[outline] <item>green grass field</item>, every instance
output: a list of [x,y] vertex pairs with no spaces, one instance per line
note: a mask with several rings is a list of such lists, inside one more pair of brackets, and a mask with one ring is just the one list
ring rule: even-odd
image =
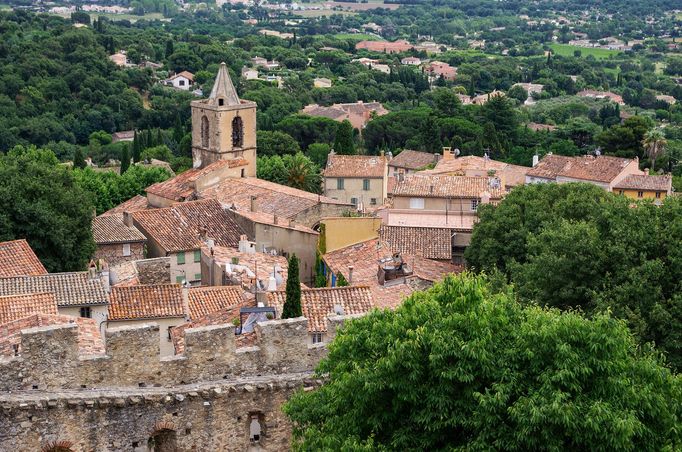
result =
[[575,50],[580,50],[582,57],[586,57],[589,55],[593,55],[597,59],[605,59],[612,55],[619,55],[620,51],[596,48],[586,48],[565,44],[551,44],[550,47],[556,55],[565,56],[573,56]]

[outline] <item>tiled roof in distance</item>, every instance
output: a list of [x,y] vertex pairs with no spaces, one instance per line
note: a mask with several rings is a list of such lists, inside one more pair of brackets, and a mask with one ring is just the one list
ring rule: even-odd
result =
[[131,320],[176,317],[185,317],[186,315],[181,286],[176,284],[160,284],[160,285],[112,287],[110,297],[110,303],[108,311],[108,319],[113,321],[120,320]]
[[615,189],[647,190],[652,191],[670,192],[672,187],[672,176],[668,175],[629,175],[615,185]]
[[97,323],[94,319],[53,314],[36,313],[7,323],[0,324],[0,356],[13,356],[17,353],[21,354],[21,331],[30,328],[57,325],[76,324],[78,329],[78,346],[80,355],[103,355],[105,352],[105,348]]
[[4,296],[0,296],[0,323],[5,323],[29,316],[30,315],[39,313],[48,314],[57,314],[57,305],[55,297],[53,293],[37,293],[33,294],[24,294]]
[[91,277],[89,272],[70,272],[66,273],[52,273],[44,275],[24,276],[0,278],[0,296],[26,294],[44,293],[48,292],[54,294],[58,306],[77,306],[106,304],[108,301],[107,294],[99,277]]
[[240,304],[245,301],[245,294],[243,289],[239,286],[211,286],[207,287],[188,288],[188,298],[189,318],[195,319],[217,311],[224,310]]
[[[327,332],[327,316],[337,314],[336,307],[342,308],[338,314],[346,315],[367,314],[374,306],[370,289],[366,286],[348,286],[344,287],[305,289],[301,290],[301,305],[303,316],[308,319],[308,332]],[[276,310],[278,318],[281,314],[286,298],[286,292],[282,291],[268,293],[269,302]]]
[[480,198],[484,192],[488,192],[492,199],[500,199],[504,196],[505,192],[498,182],[496,187],[493,181],[498,179],[483,177],[453,176],[441,176],[429,175],[411,174],[405,176],[403,180],[397,182],[393,192],[393,196],[408,196],[450,198]]
[[133,242],[142,242],[146,240],[145,236],[133,226],[127,226],[123,221],[122,217],[115,215],[106,215],[94,218],[92,224],[93,236],[95,243],[100,244],[130,243]]
[[326,167],[322,172],[325,177],[371,178],[383,178],[386,174],[386,165],[387,161],[386,157],[378,156],[352,155],[347,155],[329,154]]
[[46,274],[47,271],[25,239],[9,241],[0,243],[0,277],[6,277],[26,275],[37,275]]
[[559,173],[559,176],[568,177],[577,179],[602,182],[609,183],[615,179],[633,160],[609,156],[589,156],[574,157],[565,165]]
[[394,251],[419,256],[430,259],[446,260],[450,260],[452,256],[451,238],[452,234],[451,230],[447,228],[440,228],[382,225],[379,232],[381,240],[387,242]]
[[242,230],[216,200],[208,199],[176,204],[170,207],[137,212],[133,214],[135,223],[147,237],[154,240],[167,252],[187,251],[201,248],[203,242],[202,235],[213,240],[216,245],[223,246],[237,246]]
[[399,154],[389,161],[389,166],[390,166],[412,170],[418,170],[423,168],[438,161],[438,155],[431,153],[406,149],[400,152]]
[[132,198],[105,212],[101,216],[118,215],[122,216],[124,213],[128,212],[130,213],[142,210],[148,209],[148,202],[146,196],[137,195]]

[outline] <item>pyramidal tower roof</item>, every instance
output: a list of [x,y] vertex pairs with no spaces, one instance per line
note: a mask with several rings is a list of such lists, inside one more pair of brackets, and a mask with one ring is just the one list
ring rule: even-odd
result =
[[237,94],[228,72],[226,63],[221,63],[221,64],[208,100],[212,103],[217,104],[219,99],[224,99],[224,105],[233,106],[241,105],[240,101]]

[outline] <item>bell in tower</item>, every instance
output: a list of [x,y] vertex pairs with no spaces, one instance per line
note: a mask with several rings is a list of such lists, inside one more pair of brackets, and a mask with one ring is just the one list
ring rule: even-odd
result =
[[231,160],[230,168],[235,168],[242,176],[256,177],[256,102],[240,100],[229,75],[226,64],[222,62],[208,99],[197,100],[191,102],[192,125],[192,144],[193,164],[194,168],[202,168],[219,160]]

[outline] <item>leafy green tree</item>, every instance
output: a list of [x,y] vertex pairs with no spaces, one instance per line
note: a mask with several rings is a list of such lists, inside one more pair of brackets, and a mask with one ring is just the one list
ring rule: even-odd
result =
[[145,161],[153,159],[161,160],[166,162],[170,162],[173,157],[172,153],[169,148],[165,145],[160,145],[151,147],[144,150],[141,155],[141,160]]
[[424,151],[436,153],[442,150],[442,143],[440,135],[440,130],[435,115],[429,115],[422,124],[420,131],[420,137],[422,144],[422,148]]
[[330,145],[323,143],[314,143],[310,145],[309,144],[306,154],[311,160],[311,161],[323,169],[326,166],[328,155],[331,149]]
[[294,154],[300,152],[300,146],[291,136],[286,133],[279,131],[259,131],[257,132],[258,154],[264,156]]
[[655,163],[657,158],[663,154],[667,141],[663,132],[659,129],[651,129],[645,135],[642,144],[652,164],[652,170],[655,170]]
[[343,120],[338,126],[336,132],[333,149],[337,154],[346,155],[352,155],[356,154],[355,144],[353,137],[353,128],[349,120]]
[[295,254],[292,254],[288,261],[287,279],[286,286],[286,299],[283,307],[282,316],[283,319],[293,318],[302,316],[301,299],[301,289],[299,275],[299,261]]
[[17,146],[6,155],[0,154],[0,241],[26,238],[48,271],[53,272],[84,270],[95,249],[91,228],[91,222],[94,210],[92,196],[76,184],[71,170],[61,165],[51,151]]
[[517,136],[519,125],[518,115],[510,100],[506,96],[500,95],[494,95],[480,108],[480,115],[482,120],[494,124],[497,131],[500,135],[506,137],[507,140],[513,142]]
[[336,287],[345,287],[350,285],[342,273],[338,273],[336,277]]
[[506,94],[510,98],[515,99],[519,101],[520,103],[524,103],[527,99],[529,94],[527,90],[525,90],[521,85],[516,85],[509,89]]
[[659,355],[648,348],[640,349],[625,324],[602,313],[589,320],[574,312],[567,313],[519,304],[509,290],[493,295],[484,278],[466,275],[450,276],[427,291],[414,293],[397,310],[376,311],[345,324],[329,347],[329,354],[318,366],[317,373],[326,377],[325,385],[313,391],[298,391],[283,408],[294,423],[294,450],[487,450],[492,447],[501,450],[672,450],[680,446],[682,435],[677,427],[682,410],[681,379],[663,365]]
[[281,157],[277,155],[269,157],[259,157],[257,164],[257,177],[274,182],[314,193],[319,193],[321,189],[321,182],[322,180],[319,167],[303,154],[300,152],[294,155],[285,155]]

